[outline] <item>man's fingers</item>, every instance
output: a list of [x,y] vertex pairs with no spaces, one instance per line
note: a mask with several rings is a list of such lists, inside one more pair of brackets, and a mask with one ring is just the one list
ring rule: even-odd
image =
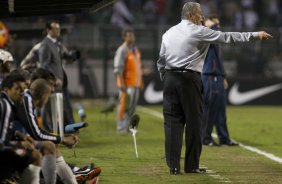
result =
[[266,40],[270,38],[273,38],[273,36],[264,31],[263,31],[261,32],[260,33],[260,39],[262,40]]
[[268,37],[273,38],[273,36],[267,33],[266,33]]

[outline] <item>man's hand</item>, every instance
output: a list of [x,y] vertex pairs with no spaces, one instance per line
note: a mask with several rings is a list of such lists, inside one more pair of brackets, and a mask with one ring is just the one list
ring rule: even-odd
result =
[[35,140],[30,136],[26,136],[26,139],[25,140],[34,145],[35,145]]
[[15,136],[24,141],[26,141],[33,145],[35,145],[35,140],[31,137],[27,135],[20,133],[22,132],[16,131],[15,134]]
[[31,143],[28,141],[21,141],[21,146],[22,146],[26,149],[30,149],[31,150],[35,149],[35,145]]
[[226,90],[228,87],[228,83],[227,79],[224,79],[224,89]]
[[268,40],[269,38],[273,38],[273,36],[264,31],[260,31],[259,34],[259,39],[262,40]]
[[121,85],[119,88],[120,91],[126,92],[126,86],[125,85]]
[[160,78],[162,82],[163,82],[165,78],[165,74],[167,73],[163,72],[160,72]]
[[67,145],[65,146],[71,147],[78,143],[79,140],[77,136],[73,135],[65,135],[62,139],[62,144]]
[[62,88],[63,83],[62,80],[58,79],[55,81],[55,88]]

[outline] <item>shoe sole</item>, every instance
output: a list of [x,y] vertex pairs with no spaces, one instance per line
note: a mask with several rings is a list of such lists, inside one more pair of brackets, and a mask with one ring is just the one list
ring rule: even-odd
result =
[[98,184],[99,182],[99,177],[97,177],[99,176],[95,177],[90,181],[89,180],[88,184]]
[[90,180],[100,175],[101,171],[101,168],[96,168],[92,170],[86,174],[84,174],[76,175],[76,180],[79,182]]

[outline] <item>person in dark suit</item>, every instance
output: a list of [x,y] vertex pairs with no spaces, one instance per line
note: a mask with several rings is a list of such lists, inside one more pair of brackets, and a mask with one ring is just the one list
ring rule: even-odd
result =
[[[220,54],[219,45],[211,43],[204,63],[202,74],[202,79],[204,87],[204,103],[202,123],[202,144],[210,146],[218,146],[218,144],[213,140],[212,135],[213,128],[215,125],[219,141],[219,145],[238,146],[238,144],[234,142],[230,139],[226,121],[226,90],[228,86],[227,78],[226,80],[223,64],[220,58]],[[217,31],[219,30],[220,24],[219,20],[215,15],[205,21],[205,25],[211,29]]]
[[[65,124],[69,124],[74,122],[72,107],[70,103],[70,97],[67,87],[67,83],[68,83],[66,74],[63,67],[63,52],[64,48],[61,43],[58,39],[60,36],[60,31],[61,31],[59,22],[55,21],[51,21],[46,23],[46,27],[47,35],[41,43],[38,52],[39,63],[39,67],[42,68],[46,69],[50,71],[55,75],[56,79],[56,87],[55,91],[58,92],[62,92],[64,97],[63,103],[64,105],[64,120]],[[45,128],[49,131],[51,131],[50,126],[46,125],[45,124]],[[48,115],[43,115],[45,121],[48,121]],[[48,109],[46,113],[51,112]],[[48,103],[47,106],[49,106]]]

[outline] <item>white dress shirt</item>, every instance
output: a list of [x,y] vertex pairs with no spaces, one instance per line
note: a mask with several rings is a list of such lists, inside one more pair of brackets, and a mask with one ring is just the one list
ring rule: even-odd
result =
[[204,62],[210,43],[225,43],[244,42],[248,42],[254,38],[259,38],[259,32],[247,32],[243,33],[235,32],[227,32],[215,31],[206,27],[201,25],[197,25],[188,20],[182,20],[180,23],[170,28],[162,37],[162,41],[159,60],[157,61],[158,71],[162,73],[166,70],[177,69],[187,69],[192,70],[198,72],[202,72]]

